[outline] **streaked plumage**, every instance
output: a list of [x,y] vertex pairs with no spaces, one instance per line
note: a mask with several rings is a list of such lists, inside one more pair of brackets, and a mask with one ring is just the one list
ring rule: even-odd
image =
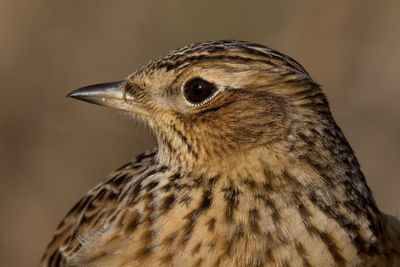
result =
[[194,44],[172,52],[137,71],[124,81],[80,89],[71,93],[71,97],[132,112],[153,130],[158,140],[158,148],[142,155],[113,173],[104,181],[86,194],[62,221],[41,262],[42,266],[311,266],[400,266],[400,224],[398,219],[381,213],[377,207],[351,148],[333,119],[326,99],[320,88],[296,61],[274,50],[260,45],[237,41],[219,41]]

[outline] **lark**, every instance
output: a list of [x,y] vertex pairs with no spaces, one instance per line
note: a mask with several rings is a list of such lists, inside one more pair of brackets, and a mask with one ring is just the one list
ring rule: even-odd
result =
[[159,146],[139,156],[108,176],[105,180],[91,190],[72,208],[59,225],[41,261],[41,266],[400,266],[400,223],[398,219],[380,212],[367,185],[356,158],[344,135],[332,117],[326,97],[304,68],[292,58],[262,45],[240,41],[217,41],[193,44],[174,51],[150,63],[121,81],[90,86],[73,91],[68,96],[77,99],[122,110],[146,124],[153,131]]

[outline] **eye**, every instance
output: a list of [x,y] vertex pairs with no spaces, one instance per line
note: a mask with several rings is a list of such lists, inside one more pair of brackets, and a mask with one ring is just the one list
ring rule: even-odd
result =
[[210,97],[216,92],[216,87],[211,83],[204,80],[200,78],[194,78],[190,80],[184,85],[184,95],[187,101],[193,104],[200,104],[211,98]]

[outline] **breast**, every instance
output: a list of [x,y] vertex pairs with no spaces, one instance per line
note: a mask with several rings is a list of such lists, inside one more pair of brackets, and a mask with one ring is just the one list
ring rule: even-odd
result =
[[268,266],[289,264],[293,266],[340,266],[344,264],[356,266],[364,262],[359,256],[357,248],[349,235],[337,221],[328,216],[310,201],[304,201],[302,207],[277,199],[273,193],[255,194],[246,183],[240,185],[234,182],[217,181],[211,189],[207,184],[181,184],[170,187],[171,175],[166,178],[158,178],[157,186],[153,179],[143,181],[144,193],[129,205],[127,201],[125,208],[119,213],[111,227],[92,233],[84,241],[81,251],[70,262],[70,266],[152,266],[156,265],[167,266]]

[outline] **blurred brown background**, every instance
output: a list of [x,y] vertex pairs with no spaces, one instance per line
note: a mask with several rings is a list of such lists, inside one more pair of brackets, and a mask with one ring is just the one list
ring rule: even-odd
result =
[[394,1],[306,1],[177,1],[52,1],[48,0],[24,1],[0,0],[0,79],[1,83],[0,128],[0,215],[0,258],[3,266],[29,266],[36,265],[55,227],[71,206],[89,189],[109,173],[145,149],[154,146],[155,142],[146,130],[136,127],[119,116],[116,111],[64,98],[70,90],[89,84],[122,79],[152,58],[192,42],[220,39],[237,39],[248,40],[268,45],[296,58],[323,87],[329,98],[334,115],[355,150],[371,188],[381,209],[392,214],[400,215],[399,175],[400,167],[400,74],[400,1]]

